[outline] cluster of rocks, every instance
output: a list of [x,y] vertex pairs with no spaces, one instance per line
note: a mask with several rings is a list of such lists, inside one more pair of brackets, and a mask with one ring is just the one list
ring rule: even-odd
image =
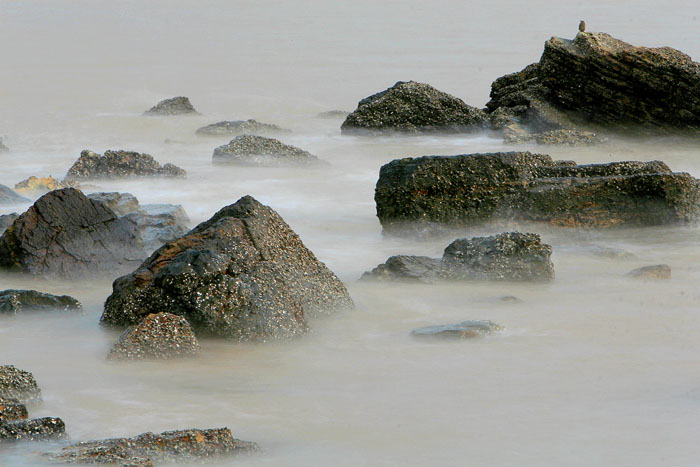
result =
[[213,153],[213,161],[220,163],[233,163],[241,165],[270,166],[305,165],[312,165],[320,163],[319,159],[308,152],[296,147],[282,143],[275,139],[252,135],[242,135],[233,139],[227,144],[216,148]]
[[253,119],[243,121],[224,121],[208,125],[195,130],[197,135],[210,136],[227,136],[247,134],[261,135],[285,133],[290,132],[276,125],[259,122]]
[[27,311],[78,311],[82,310],[82,306],[80,302],[73,297],[65,295],[59,296],[51,294],[39,292],[34,290],[17,290],[9,289],[0,291],[0,313],[18,314]]
[[198,115],[199,113],[195,109],[187,97],[180,96],[163,100],[159,102],[154,106],[148,110],[144,112],[144,115],[149,116],[162,116],[185,115]]
[[152,176],[175,177],[186,177],[186,171],[170,163],[166,163],[162,166],[149,154],[120,150],[116,151],[108,150],[102,155],[88,150],[83,150],[79,158],[69,170],[66,176],[66,180],[92,179],[107,179]]

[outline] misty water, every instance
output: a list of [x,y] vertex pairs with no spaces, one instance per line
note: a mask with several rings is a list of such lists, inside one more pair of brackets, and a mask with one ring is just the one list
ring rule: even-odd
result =
[[[149,153],[162,163],[171,162],[188,170],[187,180],[154,179],[97,182],[95,191],[132,192],[142,203],[181,203],[195,225],[247,193],[276,210],[317,256],[346,283],[357,309],[312,321],[312,333],[296,340],[255,344],[205,338],[199,359],[161,362],[115,363],[104,359],[119,333],[97,325],[112,280],[52,281],[1,275],[0,289],[25,288],[71,295],[83,302],[86,312],[0,316],[0,361],[33,372],[42,390],[44,405],[29,408],[31,417],[61,416],[73,441],[188,428],[230,427],[235,437],[256,442],[264,449],[255,455],[222,460],[216,465],[695,465],[700,454],[697,434],[700,427],[700,319],[700,237],[697,225],[603,231],[518,225],[519,230],[537,232],[552,246],[556,277],[550,284],[476,283],[429,285],[358,283],[361,273],[399,253],[438,256],[454,238],[502,232],[503,226],[480,226],[447,238],[420,241],[382,237],[372,197],[380,166],[398,157],[516,150],[490,135],[379,137],[340,136],[341,119],[318,119],[317,113],[334,109],[353,110],[358,100],[403,80],[426,82],[482,108],[494,79],[537,61],[550,36],[573,37],[582,18],[592,31],[604,31],[636,45],[673,47],[700,58],[697,7],[686,1],[510,1],[263,2],[245,1],[0,1],[0,134],[12,152],[0,154],[0,183],[10,186],[32,175],[62,177],[83,150],[126,149]],[[290,129],[280,140],[304,149],[331,163],[321,168],[258,168],[211,165],[212,150],[230,139],[195,137],[194,130],[212,122],[252,118]],[[590,148],[520,147],[583,163],[659,159],[675,170],[700,176],[700,145],[671,138],[613,141]],[[409,338],[412,328],[486,318],[505,327],[499,335],[466,342],[421,342]],[[161,99],[185,94],[203,116],[147,119],[140,114]],[[0,465],[36,465],[40,454],[61,444],[26,443],[0,447]],[[624,276],[631,268],[662,263],[672,266],[671,281],[639,282]],[[603,246],[627,252],[624,258],[598,254]],[[27,205],[0,206],[0,214],[25,211]],[[499,300],[504,294],[519,297],[518,303]]]

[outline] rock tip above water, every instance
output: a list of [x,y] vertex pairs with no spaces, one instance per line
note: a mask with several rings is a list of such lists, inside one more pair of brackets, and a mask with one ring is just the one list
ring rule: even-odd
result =
[[187,97],[179,96],[160,101],[150,109],[144,112],[144,115],[149,116],[161,116],[184,115],[197,115],[199,114],[192,105]]

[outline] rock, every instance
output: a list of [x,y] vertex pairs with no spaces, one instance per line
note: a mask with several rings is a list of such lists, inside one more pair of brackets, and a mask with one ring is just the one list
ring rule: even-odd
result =
[[131,360],[144,359],[164,359],[197,356],[200,352],[200,345],[189,324],[184,317],[174,315],[170,313],[163,312],[146,316],[138,325],[131,326],[120,336],[118,341],[109,353],[108,359],[127,359]]
[[15,213],[10,213],[12,214],[0,215],[0,236],[19,216],[19,214]]
[[158,434],[144,433],[132,438],[119,438],[81,442],[64,448],[58,453],[48,455],[52,460],[66,463],[115,464],[134,466],[149,466],[155,463],[185,463],[200,462],[222,456],[253,452],[259,449],[258,445],[251,442],[234,439],[229,428],[207,429],[195,429],[171,431]]
[[395,280],[429,282],[440,280],[462,281],[468,280],[517,281],[548,281],[554,279],[554,268],[550,258],[552,250],[550,245],[542,244],[539,235],[511,232],[485,237],[475,237],[470,240],[464,239],[457,239],[446,248],[441,259],[416,256],[393,256],[386,263],[363,275],[363,279],[380,280]]
[[32,374],[31,373],[17,368],[11,365],[4,365],[0,367],[0,397],[4,399],[13,399],[25,404],[30,403],[36,403],[41,402],[41,392]]
[[451,133],[472,131],[487,128],[489,121],[487,114],[483,111],[465,104],[462,100],[436,89],[429,85],[412,81],[406,82],[399,81],[394,86],[360,101],[356,110],[349,115],[341,126],[342,133],[346,134],[350,133],[365,132],[373,133],[400,132],[414,133],[419,132],[447,132]]
[[213,153],[213,162],[237,163],[242,165],[271,166],[300,165],[316,164],[320,162],[318,158],[308,152],[293,146],[284,144],[275,139],[251,135],[242,135],[235,138],[225,145],[216,148]]
[[186,171],[168,162],[162,166],[149,154],[125,151],[121,150],[116,151],[108,150],[102,156],[89,150],[83,150],[79,158],[68,171],[66,180],[87,179],[110,179],[155,176],[170,177],[186,177]]
[[290,131],[283,129],[276,125],[257,122],[256,120],[250,119],[245,121],[223,121],[205,126],[196,130],[196,135],[211,136],[223,136],[249,134],[260,135],[286,133]]
[[79,188],[78,184],[74,182],[62,182],[55,180],[52,176],[39,178],[32,176],[20,182],[15,185],[15,190],[19,193],[30,196],[39,196],[56,189],[70,187]]
[[5,423],[0,421],[0,443],[4,441],[29,440],[34,441],[55,440],[65,438],[65,423],[59,418],[47,417],[29,420],[22,420]]
[[10,204],[30,202],[30,200],[20,195],[8,187],[0,184],[0,204]]
[[528,66],[522,71],[499,78],[492,84],[491,100],[486,106],[491,113],[503,109],[511,111],[521,123],[536,132],[562,128],[607,128],[618,131],[635,131],[639,130],[659,132],[700,129],[700,65],[683,53],[668,47],[657,48],[635,47],[604,33],[580,32],[573,41],[554,37],[545,43],[545,48],[539,63]]
[[92,277],[96,274],[109,275],[129,270],[141,262],[146,255],[140,243],[137,227],[130,221],[119,217],[103,203],[89,199],[75,188],[65,188],[50,192],[40,198],[8,228],[0,238],[0,270],[63,278]]
[[157,115],[165,116],[193,114],[200,114],[194,108],[187,97],[180,96],[160,101],[150,109],[145,112],[144,115],[149,116],[159,116]]
[[612,259],[618,260],[631,259],[636,258],[634,254],[621,248],[601,246],[599,245],[592,245],[589,249],[590,253],[596,256]]
[[137,324],[146,315],[164,310],[186,318],[195,330],[243,340],[291,336],[305,331],[308,326],[306,319],[308,315],[353,307],[353,303],[341,281],[305,247],[299,238],[275,211],[247,195],[228,207],[223,208],[210,219],[191,230],[187,235],[160,248],[134,272],[115,281],[112,295],[107,299],[101,320],[105,323],[122,326]]
[[125,216],[131,213],[140,211],[141,207],[137,198],[132,193],[106,192],[89,193],[87,196],[90,199],[102,202],[119,216]]
[[700,214],[700,182],[686,173],[674,173],[662,162],[616,162],[604,164],[577,165],[572,161],[553,161],[549,156],[524,152],[447,156],[430,156],[394,160],[381,168],[375,192],[377,214],[386,234],[427,234],[446,227],[460,227],[496,220],[537,221],[566,227],[602,227],[658,225],[695,222]]
[[318,114],[317,113],[317,118],[331,119],[338,118],[346,118],[350,113],[350,112],[342,110],[331,110],[329,111],[325,111]]
[[626,274],[631,277],[643,279],[671,279],[671,269],[668,265],[661,264],[655,265],[647,266],[635,269]]
[[5,290],[0,292],[0,313],[11,313],[15,314],[26,311],[45,311],[60,310],[64,311],[73,310],[82,310],[82,306],[79,301],[72,297],[66,295],[60,296],[39,292],[32,290]]
[[598,137],[596,133],[588,131],[584,131],[563,129],[553,130],[540,133],[521,135],[514,135],[510,133],[505,133],[504,142],[508,144],[517,144],[532,143],[542,145],[557,145],[580,146],[590,146],[604,143],[606,139]]
[[6,422],[10,421],[26,419],[28,418],[28,412],[26,406],[18,401],[17,399],[5,398],[0,397],[0,425]]
[[0,138],[0,153],[5,152],[9,152],[9,148],[5,145],[2,138]]
[[502,326],[487,320],[468,320],[456,324],[448,325],[442,325],[430,326],[417,329],[411,332],[412,336],[417,338],[446,339],[454,339],[461,340],[481,337],[495,333],[502,330]]

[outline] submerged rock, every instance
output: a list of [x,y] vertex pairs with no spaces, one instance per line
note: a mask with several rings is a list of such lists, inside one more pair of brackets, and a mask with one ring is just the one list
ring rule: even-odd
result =
[[394,132],[448,132],[452,133],[478,130],[486,128],[489,122],[487,114],[481,110],[466,104],[460,99],[438,90],[429,85],[412,81],[406,82],[400,81],[390,88],[361,100],[356,110],[349,114],[341,127],[342,133],[367,132],[373,133]]
[[206,136],[223,136],[248,134],[260,135],[286,133],[290,131],[281,128],[277,125],[258,122],[252,119],[241,121],[224,121],[208,125],[196,130],[196,134]]
[[187,320],[183,317],[164,312],[155,314],[151,314],[147,316],[137,325],[129,327],[120,337],[118,341],[109,353],[108,359],[127,359],[131,360],[144,359],[165,359],[181,357],[190,357],[200,355],[200,345]]
[[181,96],[177,97],[166,99],[159,102],[150,109],[143,113],[144,115],[151,116],[161,115],[162,116],[182,115],[189,114],[199,114],[192,105],[187,97]]
[[68,171],[66,180],[85,179],[107,179],[156,176],[163,177],[186,177],[186,171],[168,162],[162,166],[149,154],[118,150],[119,151],[107,150],[103,156],[88,150],[83,150],[79,158]]
[[11,213],[11,214],[0,215],[0,236],[19,216],[19,214],[15,213]]
[[79,301],[72,297],[65,295],[60,296],[39,292],[32,290],[5,290],[0,292],[0,313],[12,313],[14,314],[26,311],[47,311],[60,310],[64,311],[73,310],[82,310],[82,306]]
[[317,164],[320,162],[318,158],[308,152],[293,146],[287,145],[275,139],[251,135],[242,135],[235,138],[225,145],[216,148],[213,153],[213,162],[234,163],[244,165],[273,166]]
[[572,161],[553,161],[549,156],[523,152],[446,156],[428,156],[395,160],[381,167],[375,193],[377,215],[386,234],[429,233],[441,228],[471,225],[498,219],[542,222],[565,227],[611,227],[628,225],[641,226],[696,222],[700,214],[700,182],[686,173],[673,173],[664,162],[616,162],[604,164],[578,165]]
[[504,142],[508,144],[517,144],[532,143],[540,145],[558,145],[581,146],[590,146],[604,143],[605,139],[598,137],[596,133],[588,131],[573,130],[565,129],[559,129],[539,133],[522,135],[505,132]]
[[50,417],[37,418],[39,419],[13,421],[11,422],[0,422],[0,442],[24,440],[33,441],[40,441],[61,439],[65,437],[65,423],[60,418]]
[[481,337],[495,333],[502,330],[501,326],[488,320],[469,320],[455,324],[430,326],[417,329],[411,332],[411,336],[418,338],[443,339],[454,339],[461,340]]
[[10,421],[27,419],[28,417],[27,407],[16,399],[6,398],[0,397],[0,426],[4,423]]
[[106,301],[102,322],[122,326],[136,324],[146,315],[164,310],[186,318],[196,330],[237,339],[261,339],[299,334],[308,328],[306,318],[309,314],[351,308],[353,303],[341,281],[305,247],[299,238],[274,210],[247,196],[226,207],[182,237],[161,247],[134,272],[115,281],[112,294]]
[[5,152],[9,152],[9,148],[5,145],[2,138],[0,138],[0,153]]
[[337,118],[346,118],[350,113],[350,112],[342,110],[332,110],[328,111],[324,111],[317,114],[317,118],[324,118],[328,119]]
[[671,269],[668,265],[661,264],[657,265],[647,266],[635,269],[626,274],[631,277],[645,279],[671,279]]
[[0,184],[0,204],[11,204],[29,202],[31,201],[29,199],[22,196],[14,191],[8,187]]
[[29,372],[17,368],[11,365],[4,365],[0,367],[0,397],[6,399],[14,399],[24,404],[31,403],[36,403],[41,401],[41,392],[33,375]]
[[424,256],[397,255],[391,257],[383,264],[381,264],[371,271],[364,273],[361,279],[366,280],[391,281],[399,280],[404,281],[432,282],[440,278],[441,268],[441,260]]
[[104,274],[113,274],[131,269],[147,255],[140,244],[137,228],[132,222],[118,217],[113,211],[100,202],[89,199],[78,190],[70,188],[53,191],[41,197],[6,230],[0,238],[0,270],[63,278],[76,278]]

